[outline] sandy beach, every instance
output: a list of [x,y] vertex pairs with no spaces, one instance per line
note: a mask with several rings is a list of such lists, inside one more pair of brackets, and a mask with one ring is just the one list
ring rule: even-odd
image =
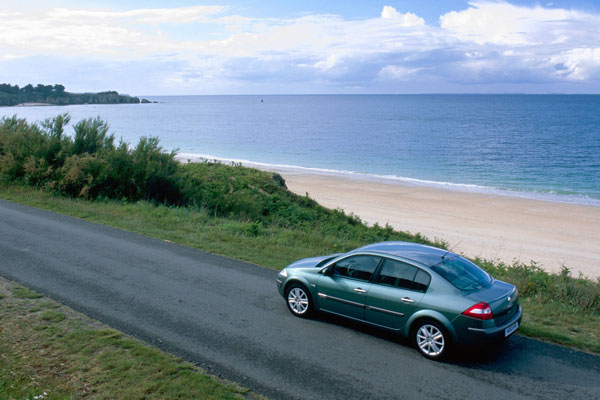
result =
[[307,193],[322,205],[331,208],[340,208],[355,214],[368,223],[390,224],[397,229],[415,233],[419,232],[430,238],[439,238],[447,241],[453,250],[471,257],[477,256],[511,263],[518,260],[527,263],[534,259],[545,270],[559,272],[563,265],[568,267],[574,276],[582,275],[595,279],[600,276],[600,207],[550,202],[505,196],[447,190],[424,186],[372,181],[366,178],[340,175],[299,172],[286,169],[275,169],[285,178],[288,188],[294,192],[303,195]]
[[18,104],[12,107],[31,107],[54,106],[57,104],[43,103],[35,102],[32,102],[28,103],[24,103]]

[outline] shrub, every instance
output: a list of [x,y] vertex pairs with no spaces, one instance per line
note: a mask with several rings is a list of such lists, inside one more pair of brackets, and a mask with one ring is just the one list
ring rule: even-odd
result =
[[69,124],[70,118],[67,113],[45,121],[39,126],[15,117],[3,118],[0,122],[0,179],[6,182],[19,181],[29,185],[48,188],[73,197],[95,198],[99,197],[124,198],[133,201],[141,199],[170,204],[177,204],[183,202],[179,191],[178,164],[174,158],[175,152],[165,153],[160,146],[157,138],[141,138],[135,149],[130,150],[128,144],[121,141],[116,148],[114,144],[114,135],[109,134],[109,125],[99,118],[82,120],[74,126],[74,137],[64,135],[64,127]]
[[72,154],[80,154],[87,153],[91,154],[98,153],[109,152],[114,149],[114,135],[108,134],[109,125],[98,117],[94,119],[85,119],[76,124],[74,128],[75,134],[72,149]]
[[59,174],[60,178],[54,188],[63,193],[75,197],[92,198],[96,198],[103,188],[102,185],[105,179],[106,161],[100,159],[95,155],[85,153],[81,155],[75,154],[68,158],[64,165],[61,169]]

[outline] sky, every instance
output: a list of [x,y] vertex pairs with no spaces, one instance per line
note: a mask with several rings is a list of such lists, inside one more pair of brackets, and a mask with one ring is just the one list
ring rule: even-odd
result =
[[544,1],[373,0],[157,1],[108,0],[102,1],[71,0],[55,1],[0,0],[0,83],[25,84],[62,84],[71,92],[114,90],[134,95],[254,94],[491,93],[600,93],[600,0]]

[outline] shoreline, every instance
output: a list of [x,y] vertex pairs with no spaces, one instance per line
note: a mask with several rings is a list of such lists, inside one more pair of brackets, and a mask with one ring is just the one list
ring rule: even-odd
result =
[[336,170],[332,169],[281,164],[275,164],[239,159],[225,158],[202,154],[178,153],[176,157],[180,162],[190,162],[215,161],[227,164],[240,164],[247,167],[276,172],[283,174],[288,173],[292,174],[301,173],[339,177],[364,181],[397,185],[401,185],[433,188],[443,190],[501,196],[512,198],[530,199],[544,202],[583,205],[600,208],[600,199],[581,195],[558,194],[551,192],[525,191],[506,189],[501,189],[490,186],[485,186],[474,184],[465,184],[426,180],[390,175],[357,172],[348,170]]
[[1,106],[4,107],[40,107],[53,106],[57,106],[56,104],[46,103],[41,103],[34,102],[30,103],[24,103],[16,104],[12,106]]
[[[528,264],[533,260],[543,269],[550,272],[559,272],[564,264],[576,278],[580,273],[589,278],[596,279],[600,277],[600,207],[588,205],[555,202],[489,193],[456,190],[385,180],[374,180],[367,177],[312,171],[308,169],[275,166],[257,163],[242,163],[243,165],[281,174],[290,190],[299,195],[308,195],[322,205],[329,208],[340,208],[359,217],[368,224],[389,224],[399,230],[422,234],[432,239],[441,239],[447,241],[451,250],[472,257],[479,257],[511,264],[516,261]],[[177,157],[180,161],[199,161],[200,157],[191,158],[189,154],[182,154]]]

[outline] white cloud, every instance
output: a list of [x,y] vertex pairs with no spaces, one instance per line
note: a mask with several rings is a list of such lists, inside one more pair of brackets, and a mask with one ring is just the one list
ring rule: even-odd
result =
[[575,81],[584,81],[594,76],[600,75],[600,48],[577,48],[560,53],[550,58],[550,64],[555,67],[555,74],[560,77]]
[[401,66],[393,65],[386,65],[378,73],[379,77],[385,80],[391,79],[393,80],[406,81],[410,79],[413,75],[421,70],[421,68],[409,68]]
[[22,58],[22,56],[15,54],[8,53],[3,55],[2,54],[2,58],[7,59],[15,59]]
[[221,13],[227,9],[227,7],[221,6],[194,6],[190,7],[146,9],[138,9],[126,11],[89,10],[57,8],[50,11],[48,15],[51,19],[62,20],[74,20],[90,23],[102,21],[113,22],[119,20],[130,20],[144,24],[159,24],[168,23],[187,24],[197,22],[206,21],[210,16]]
[[314,64],[315,67],[321,69],[329,69],[334,68],[338,61],[338,57],[335,55],[329,55],[326,60],[322,61],[320,61]]
[[[518,79],[535,77],[550,84],[554,81],[582,81],[590,79],[600,80],[599,55],[596,48],[600,40],[600,16],[573,10],[544,8],[540,6],[530,7],[517,6],[506,2],[473,2],[468,9],[460,12],[453,11],[440,17],[441,28],[458,40],[457,48],[467,49],[465,59],[456,64],[471,72],[472,77],[482,76],[488,77],[492,74],[507,80],[510,72]],[[478,57],[471,56],[478,53]]]
[[600,15],[556,8],[518,6],[505,2],[475,1],[463,11],[453,11],[441,16],[439,26],[427,25],[422,18],[410,12],[402,13],[390,6],[384,6],[380,14],[371,18],[346,20],[339,16],[314,14],[285,19],[260,19],[232,14],[229,8],[221,6],[198,6],[177,8],[120,10],[41,9],[25,12],[0,9],[0,68],[5,60],[51,57],[56,63],[62,59],[70,68],[79,60],[87,66],[94,64],[100,72],[103,65],[130,63],[152,65],[154,72],[164,68],[164,77],[157,73],[163,83],[175,88],[234,87],[260,87],[269,83],[281,88],[292,81],[305,88],[314,87],[378,88],[393,91],[395,85],[434,81],[454,88],[458,85],[508,81],[551,84],[555,82],[595,82],[600,92]]
[[577,11],[558,9],[550,9],[537,6],[532,8],[519,6],[504,2],[472,2],[467,10],[450,12],[440,17],[441,27],[461,40],[481,44],[512,45],[520,46],[550,43],[557,39],[564,42],[569,36],[569,29],[573,27],[581,29],[581,24],[591,28],[590,22],[597,24],[600,20],[597,16],[589,21],[590,16]]
[[401,26],[407,26],[405,27],[424,25],[425,23],[424,19],[420,17],[413,13],[408,12],[403,14],[398,12],[394,7],[390,6],[384,6],[381,14],[381,18],[386,19],[393,19],[398,21]]

